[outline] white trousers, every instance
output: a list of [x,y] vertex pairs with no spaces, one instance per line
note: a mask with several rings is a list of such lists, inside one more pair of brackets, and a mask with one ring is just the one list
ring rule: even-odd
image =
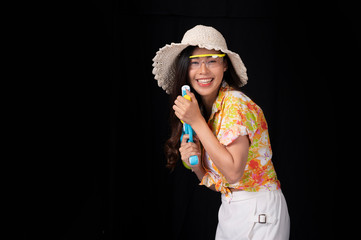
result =
[[232,192],[232,199],[229,203],[224,195],[222,195],[222,203],[218,213],[219,220],[216,233],[216,240],[289,240],[290,222],[286,201],[281,190],[274,191],[253,192],[239,191]]

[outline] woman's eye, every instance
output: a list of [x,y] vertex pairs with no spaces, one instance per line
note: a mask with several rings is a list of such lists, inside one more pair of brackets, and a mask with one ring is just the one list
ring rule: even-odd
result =
[[198,62],[191,62],[191,65],[198,65],[200,63]]

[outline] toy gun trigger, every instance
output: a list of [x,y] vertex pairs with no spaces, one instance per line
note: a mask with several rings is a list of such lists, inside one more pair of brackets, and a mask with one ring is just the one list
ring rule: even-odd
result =
[[189,136],[188,142],[193,142],[193,131],[190,125],[187,124],[186,127],[186,131],[185,131]]
[[180,142],[182,142],[184,134],[188,134],[189,136],[188,140],[186,141],[189,142],[193,142],[193,131],[191,127],[189,126],[191,125],[187,125],[183,127],[182,133],[180,138]]

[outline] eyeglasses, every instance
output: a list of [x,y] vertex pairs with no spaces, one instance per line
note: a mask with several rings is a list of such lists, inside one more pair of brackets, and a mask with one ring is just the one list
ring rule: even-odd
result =
[[195,70],[200,68],[202,64],[204,62],[208,69],[215,68],[221,66],[223,62],[223,56],[224,58],[225,54],[203,54],[201,55],[195,55],[188,57],[191,59],[190,62],[190,69]]

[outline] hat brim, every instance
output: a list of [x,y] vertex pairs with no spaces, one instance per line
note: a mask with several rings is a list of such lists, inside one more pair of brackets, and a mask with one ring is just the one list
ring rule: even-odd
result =
[[158,82],[158,86],[165,90],[167,94],[171,93],[172,86],[174,82],[175,70],[174,64],[176,59],[183,50],[189,46],[197,46],[201,48],[205,48],[209,50],[218,50],[222,52],[227,54],[235,70],[241,81],[240,87],[245,85],[248,80],[247,74],[247,70],[243,62],[238,54],[226,49],[217,48],[212,46],[204,45],[196,45],[177,43],[172,43],[166,45],[158,51],[153,59],[153,70],[152,72],[155,76],[155,78]]

